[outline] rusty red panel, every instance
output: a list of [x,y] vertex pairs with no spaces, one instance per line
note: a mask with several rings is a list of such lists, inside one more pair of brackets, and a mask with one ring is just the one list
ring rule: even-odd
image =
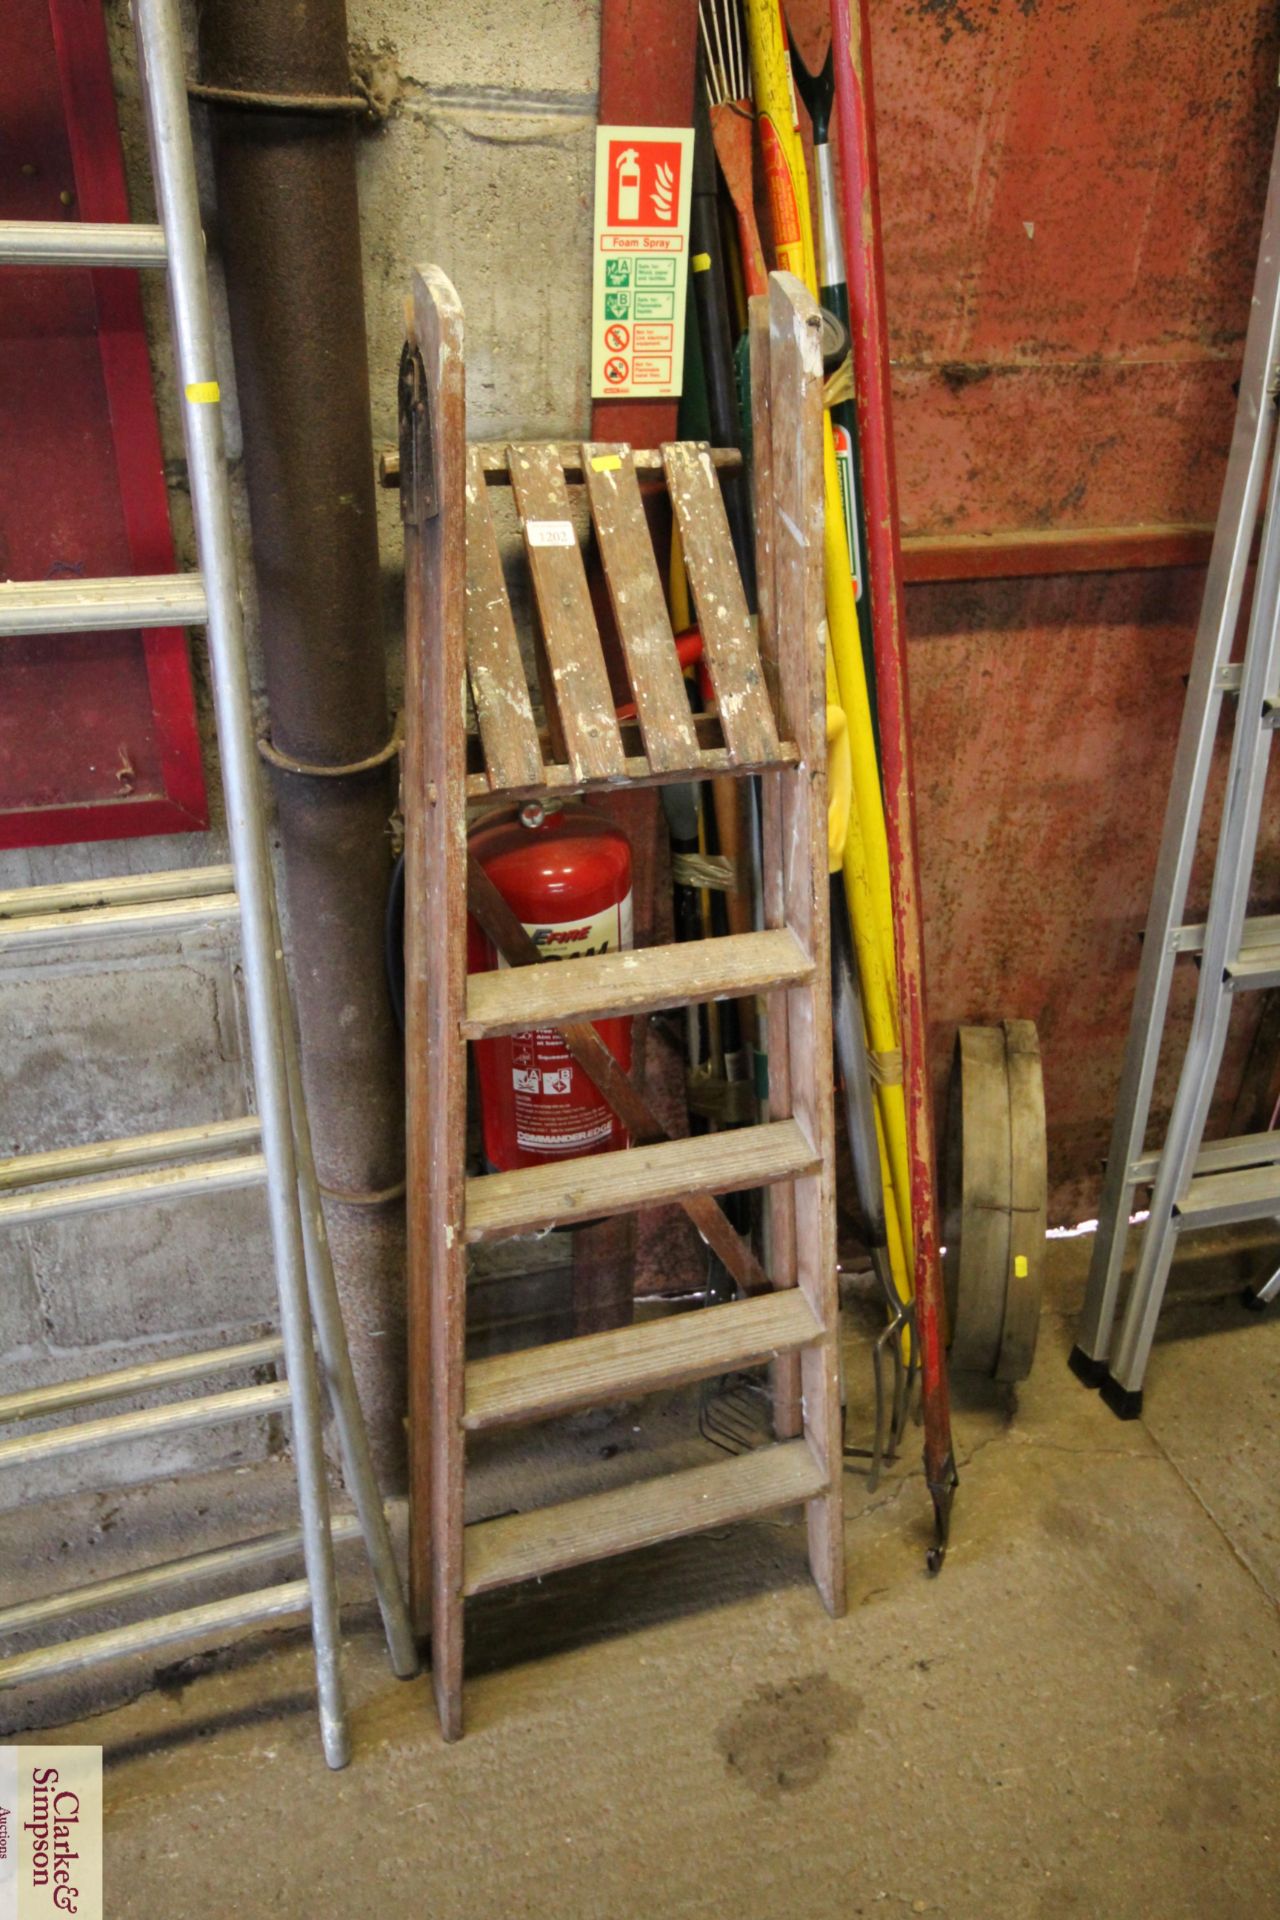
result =
[[[895,356],[895,434],[904,529],[910,534],[1211,521],[1222,481],[1275,119],[1280,23],[1270,2],[1146,6],[1141,0],[1081,0],[1069,8],[1022,0],[874,0],[873,29],[889,313]],[[1184,571],[912,587],[907,600],[932,1042],[940,1087],[956,1022],[1016,1015],[1035,1018],[1044,1044],[1055,1218],[1089,1213],[1106,1144],[1203,576]],[[1182,976],[1155,1109],[1162,1111],[1195,983]],[[1228,1106],[1257,1010],[1244,1006],[1224,1070],[1222,1106]],[[1280,844],[1266,847],[1258,903],[1280,899]]]

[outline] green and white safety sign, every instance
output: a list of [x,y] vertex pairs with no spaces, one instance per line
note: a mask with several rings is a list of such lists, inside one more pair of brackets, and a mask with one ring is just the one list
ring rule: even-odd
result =
[[592,261],[592,397],[677,397],[681,391],[687,292],[693,134],[691,129],[602,126],[597,131],[594,239]]

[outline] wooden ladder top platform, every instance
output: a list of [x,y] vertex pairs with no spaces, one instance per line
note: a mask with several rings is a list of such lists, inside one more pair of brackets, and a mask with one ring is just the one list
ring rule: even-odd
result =
[[[700,443],[672,443],[655,452],[597,443],[517,443],[468,447],[466,477],[466,654],[468,681],[477,719],[481,764],[467,775],[467,798],[533,798],[546,792],[655,784],[796,763],[798,750],[778,736],[777,693],[768,683],[735,557],[717,472],[741,457]],[[706,714],[691,713],[642,494],[642,479],[650,486],[666,483],[688,573],[714,699]],[[537,726],[490,504],[490,488],[509,485],[528,565],[545,669],[539,676],[549,725]],[[617,718],[570,489],[584,492],[632,696],[634,720]]]

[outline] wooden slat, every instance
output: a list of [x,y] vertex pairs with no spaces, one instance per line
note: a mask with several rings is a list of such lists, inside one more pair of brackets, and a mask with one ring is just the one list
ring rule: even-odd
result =
[[[657,772],[653,771],[646,757],[628,757],[624,763],[623,780],[628,787],[660,786],[689,780],[712,779],[724,774],[744,775],[766,771],[774,765],[795,765],[800,757],[793,743],[783,742],[769,758],[754,762],[733,760],[727,749],[715,747],[701,748],[692,766]],[[594,780],[577,777],[572,767],[549,763],[544,765],[539,783],[507,791],[503,797],[515,800],[537,797],[547,788],[569,791],[606,791],[620,784],[613,773]],[[494,794],[486,774],[471,773],[467,776],[466,791],[468,800],[490,800]]]
[[541,782],[542,755],[478,452],[473,446],[468,452],[466,496],[466,640],[468,672],[478,720],[490,787],[495,790]]
[[687,767],[697,759],[698,745],[653,545],[636,476],[631,448],[621,445],[583,443],[581,459],[594,526],[615,619],[625,658],[646,755],[653,771]]
[[738,1457],[528,1513],[509,1515],[468,1527],[465,1537],[465,1590],[469,1596],[578,1565],[814,1499],[825,1490],[827,1479],[804,1440],[754,1450]]
[[621,1153],[579,1157],[467,1180],[465,1238],[471,1242],[607,1214],[635,1211],[694,1193],[720,1194],[763,1186],[814,1171],[821,1159],[795,1121],[787,1121],[634,1147]]
[[472,1364],[467,1372],[464,1424],[471,1431],[553,1417],[570,1411],[603,1405],[615,1398],[648,1393],[762,1363],[783,1352],[793,1352],[823,1335],[803,1295],[793,1289],[559,1342],[539,1348],[502,1354]]
[[718,710],[730,756],[734,762],[769,761],[776,755],[778,736],[715,469],[706,446],[692,443],[676,443],[663,446],[664,464],[703,639],[704,656],[716,690]]
[[678,1005],[790,987],[813,979],[813,963],[793,934],[786,928],[631,951],[619,951],[516,970],[507,969],[473,974],[468,979],[467,1013],[461,1030],[471,1040],[538,1026],[648,1012]]
[[[633,1142],[650,1142],[667,1137],[667,1131],[642,1091],[632,1084],[591,1022],[569,1023],[562,1030],[566,1048],[623,1123]],[[681,1197],[679,1205],[745,1295],[769,1290],[770,1280],[747,1241],[739,1234],[715,1199],[702,1192]],[[478,862],[471,858],[468,865],[468,907],[498,951],[511,966],[524,968],[539,963],[539,950]]]
[[[487,486],[501,486],[509,483],[508,449],[505,443],[475,442],[475,446]],[[582,484],[583,476],[580,464],[580,447],[574,443],[559,443],[555,447],[567,484]],[[387,448],[381,453],[379,461],[379,483],[386,488],[398,488],[400,484],[399,450]],[[633,460],[636,470],[647,477],[662,473],[662,458],[658,448],[633,447]],[[736,448],[713,448],[712,459],[718,470],[740,471],[743,464],[742,452]]]
[[520,517],[559,718],[575,779],[624,776],[625,758],[581,552],[575,538],[567,545],[539,544],[539,529],[571,523],[571,510],[562,470],[553,446],[528,444],[509,447],[509,463],[514,497]]

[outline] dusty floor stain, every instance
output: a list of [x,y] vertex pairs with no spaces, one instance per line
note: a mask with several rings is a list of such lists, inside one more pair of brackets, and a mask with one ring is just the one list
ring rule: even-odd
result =
[[864,1703],[862,1697],[836,1682],[820,1670],[776,1685],[762,1684],[748,1698],[741,1710],[720,1726],[716,1737],[730,1773],[763,1798],[771,1798],[813,1786],[830,1762],[833,1738],[856,1728]]

